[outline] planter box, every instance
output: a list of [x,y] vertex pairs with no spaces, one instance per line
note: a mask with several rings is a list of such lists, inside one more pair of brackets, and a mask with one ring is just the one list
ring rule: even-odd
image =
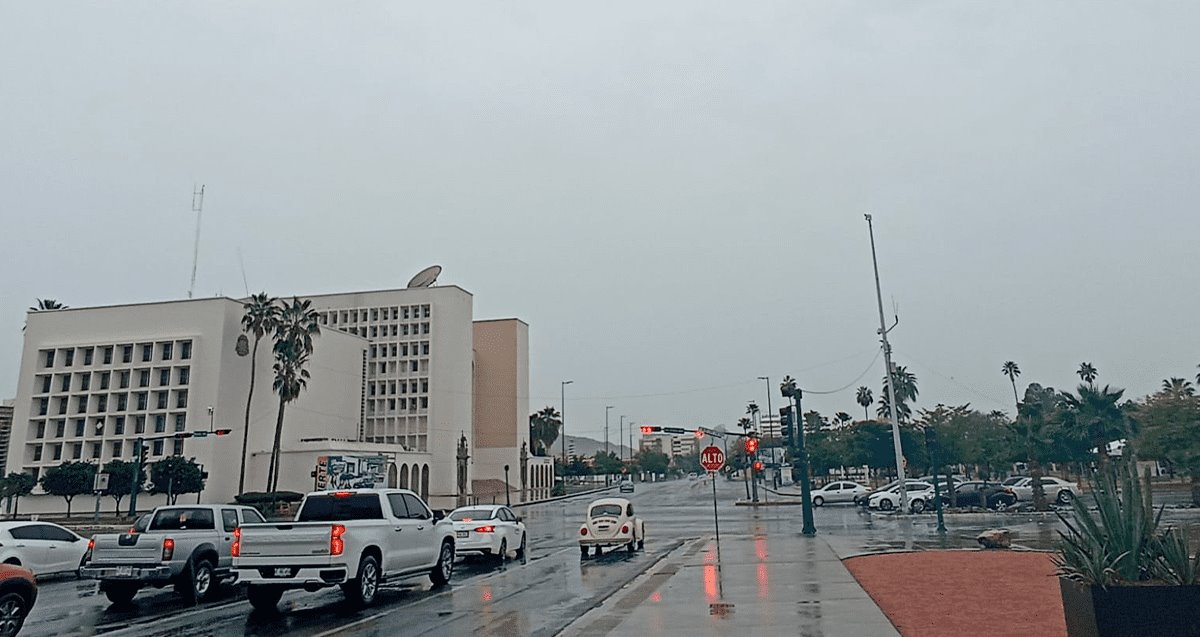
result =
[[1171,586],[1159,585],[1137,586],[1111,586],[1106,590],[1099,586],[1086,585],[1064,578],[1059,579],[1068,637],[1116,637],[1121,636],[1154,637],[1200,637],[1200,586]]

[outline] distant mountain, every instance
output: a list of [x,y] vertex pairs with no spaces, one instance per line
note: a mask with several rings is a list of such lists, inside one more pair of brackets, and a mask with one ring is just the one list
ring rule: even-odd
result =
[[[586,437],[566,435],[568,456],[576,455],[584,457],[594,456],[598,452],[603,452],[605,447],[603,439],[599,441]],[[630,452],[629,447],[625,446],[618,447],[615,440],[610,439],[609,450],[614,453],[628,457]],[[551,455],[560,455],[562,442],[557,440],[551,451]]]

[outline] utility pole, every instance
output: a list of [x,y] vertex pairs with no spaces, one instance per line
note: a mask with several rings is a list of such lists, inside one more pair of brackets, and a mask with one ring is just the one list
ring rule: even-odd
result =
[[610,453],[609,448],[609,412],[615,407],[611,406],[606,406],[605,417],[605,454],[607,455]]
[[625,461],[624,446],[624,421],[626,417],[625,415],[620,415],[620,420],[618,440],[619,459],[623,462]]
[[565,421],[565,386],[574,382],[573,380],[568,380],[560,382],[560,395],[561,405],[560,414],[561,422],[560,427],[562,439],[562,462],[564,482],[564,488],[566,484],[566,471],[567,463],[566,444]]
[[196,215],[196,226],[194,242],[193,260],[190,285],[188,291],[188,299],[192,298],[193,294],[197,271],[199,242],[200,238],[201,218],[205,187],[202,183],[198,191],[194,188],[192,204],[192,210]]
[[773,414],[771,402],[771,386],[769,377],[763,376],[758,378],[759,380],[763,380],[766,382],[767,390],[767,402],[768,410],[767,408],[768,417]]
[[889,330],[886,326],[886,321],[883,308],[880,281],[873,231],[872,216],[866,213],[865,218],[868,223],[870,238],[880,325],[878,332],[881,338],[885,362],[885,384],[890,406],[890,417],[892,429],[897,476],[899,481],[900,511],[905,514],[908,510],[908,500],[906,488],[906,479],[897,410],[897,405],[893,379],[893,366],[891,358],[891,350],[887,335]]

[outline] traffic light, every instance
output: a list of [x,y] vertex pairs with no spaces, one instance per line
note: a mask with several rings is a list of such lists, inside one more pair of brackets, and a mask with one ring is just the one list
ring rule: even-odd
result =
[[662,431],[662,427],[658,426],[641,426],[640,429],[642,434],[648,434]]
[[704,432],[700,430],[695,430],[694,434],[696,438],[702,438],[706,435],[705,434]]
[[136,460],[140,465],[144,467],[148,465],[149,451],[150,451],[149,446],[139,439],[135,444],[135,448]]
[[215,430],[214,435],[218,436],[222,436],[230,434],[232,430],[227,428],[225,429],[219,429]]
[[753,464],[753,469],[757,472],[761,472],[763,469],[763,463],[760,461],[755,461]]
[[790,407],[784,407],[779,409],[781,429],[781,435],[786,439],[791,439],[793,425]]
[[759,440],[755,437],[747,437],[745,444],[745,450],[747,454],[753,454],[757,452],[759,445]]

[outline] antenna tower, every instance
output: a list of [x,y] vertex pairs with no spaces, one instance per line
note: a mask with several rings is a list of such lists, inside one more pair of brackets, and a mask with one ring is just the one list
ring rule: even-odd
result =
[[202,183],[197,191],[194,186],[192,205],[192,210],[196,215],[196,225],[194,243],[192,271],[188,294],[189,299],[193,297],[197,269],[201,222],[201,217],[205,188]]

